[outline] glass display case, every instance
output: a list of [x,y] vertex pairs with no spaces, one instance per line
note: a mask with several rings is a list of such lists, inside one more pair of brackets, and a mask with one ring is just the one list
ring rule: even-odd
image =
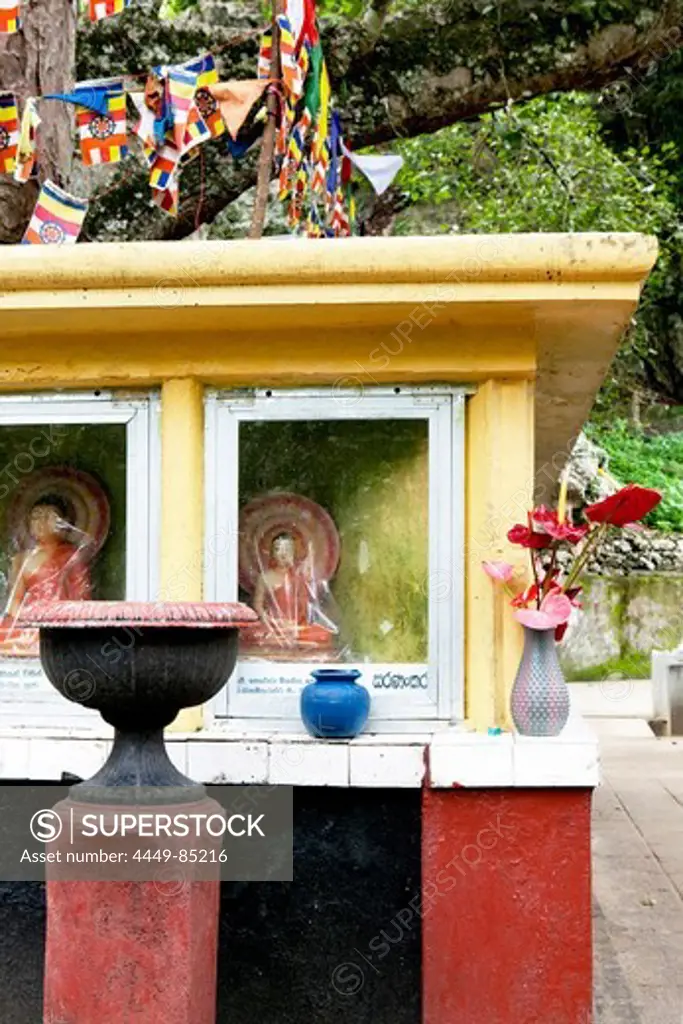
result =
[[156,591],[158,566],[154,538],[159,470],[154,397],[119,398],[114,395],[52,393],[38,396],[4,397],[0,411],[0,713],[2,723],[35,725],[87,721],[93,714],[65,702],[46,681],[39,662],[38,632],[21,627],[19,617],[38,601],[148,599]]
[[243,635],[238,667],[216,713],[236,718],[297,720],[299,694],[314,667],[341,665],[357,667],[373,698],[373,720],[450,719],[461,715],[462,620],[462,392],[446,388],[389,388],[355,393],[330,390],[271,391],[212,394],[207,402],[207,599],[247,601],[258,613],[261,622]]

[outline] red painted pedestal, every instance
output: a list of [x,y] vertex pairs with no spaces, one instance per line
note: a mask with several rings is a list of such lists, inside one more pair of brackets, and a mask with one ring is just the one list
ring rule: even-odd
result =
[[[85,804],[67,799],[55,806],[65,825],[53,848],[62,857],[60,862],[47,865],[47,922],[44,1003],[44,1024],[215,1024],[216,1015],[220,866],[216,860],[223,841],[204,833],[201,839],[162,836],[147,840],[129,833],[124,839],[114,836],[114,816],[136,810],[128,806]],[[147,815],[154,810],[174,818],[175,814],[220,815],[223,808],[209,797],[199,803],[137,807]],[[67,855],[86,857],[93,853],[125,857],[125,864],[69,863]],[[92,838],[82,835],[81,815],[103,816],[102,834]],[[171,854],[167,862],[136,860],[134,851],[143,849]],[[197,848],[217,855],[205,864],[189,861],[189,852]]]
[[216,978],[219,889],[218,882],[195,882],[183,887],[171,882],[51,882],[47,885],[47,945],[45,975],[45,1024],[214,1024],[216,1012]]
[[434,790],[423,790],[423,1024],[590,1024],[592,1017],[592,979],[590,817],[591,789]]

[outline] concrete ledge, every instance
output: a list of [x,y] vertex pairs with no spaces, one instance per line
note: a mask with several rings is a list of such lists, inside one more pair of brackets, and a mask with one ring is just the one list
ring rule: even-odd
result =
[[[319,741],[302,734],[238,734],[216,728],[193,734],[173,734],[167,738],[170,757],[180,770],[205,783],[351,787],[420,788],[426,783],[433,788],[595,787],[599,781],[598,740],[581,719],[573,719],[558,738],[527,738],[508,733],[492,736],[471,732],[460,726],[438,733],[368,734],[351,741]],[[111,737],[103,730],[97,734],[66,730],[60,735],[26,730],[19,736],[17,730],[0,732],[0,779],[60,780],[63,772],[87,777],[99,769],[111,747]]]

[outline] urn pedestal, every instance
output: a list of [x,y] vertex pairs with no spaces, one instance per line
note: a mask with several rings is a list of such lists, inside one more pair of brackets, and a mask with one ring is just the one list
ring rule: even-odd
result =
[[[67,699],[98,711],[115,730],[113,749],[107,762],[93,778],[72,787],[70,797],[55,808],[65,821],[89,813],[113,817],[131,807],[153,813],[156,806],[172,819],[177,812],[209,815],[220,807],[206,796],[204,787],[187,778],[173,766],[164,747],[163,731],[183,708],[206,703],[228,682],[237,658],[239,628],[254,622],[255,614],[245,606],[232,604],[152,604],[89,602],[63,602],[34,608],[25,624],[40,628],[41,661],[49,680]],[[166,844],[172,858],[145,880],[77,880],[59,864],[49,865],[47,880],[47,938],[44,998],[44,1024],[214,1024],[216,1011],[216,972],[219,894],[218,867],[208,873],[173,856],[173,839]]]

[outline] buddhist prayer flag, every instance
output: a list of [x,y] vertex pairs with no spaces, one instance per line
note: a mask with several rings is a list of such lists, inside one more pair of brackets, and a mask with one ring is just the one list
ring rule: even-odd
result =
[[122,13],[130,4],[131,0],[89,0],[89,14],[91,22],[96,22],[102,19]]
[[303,82],[301,69],[296,54],[296,44],[289,18],[281,14],[277,19],[280,32],[280,54],[283,85],[285,89],[294,100],[298,100],[303,90]]
[[58,100],[87,108],[103,115],[107,115],[106,91],[103,87],[109,83],[107,82],[77,84],[73,92],[67,93],[47,94],[42,98],[52,100]]
[[[301,41],[307,43],[312,47],[319,46],[319,32],[318,34],[315,0],[303,0],[303,19],[300,32]],[[292,12],[291,6],[288,6],[288,13],[294,26],[297,22],[297,15]],[[290,4],[296,0],[290,0]]]
[[0,173],[11,174],[15,171],[17,151],[19,139],[19,127],[17,103],[14,93],[6,92],[0,94]]
[[144,91],[128,93],[139,115],[139,120],[132,129],[140,138],[145,148],[154,149],[155,143],[155,114],[146,104]]
[[292,130],[290,135],[286,154],[282,164],[279,180],[279,199],[285,200],[292,191],[294,181],[302,164],[307,135],[312,123],[310,114],[308,110],[304,110],[302,116]]
[[235,139],[254,104],[262,95],[267,83],[265,79],[252,79],[248,80],[233,80],[208,86],[208,90],[219,106],[222,120],[232,138]]
[[215,59],[211,53],[205,53],[180,65],[181,69],[197,76],[196,83],[197,88],[205,88],[218,82],[219,78],[215,63]]
[[320,108],[320,100],[321,74],[324,61],[322,47],[318,43],[310,47],[308,52],[309,62],[309,73],[306,82],[304,97],[304,106],[310,113],[313,119],[317,118]]
[[163,190],[157,189],[152,189],[152,200],[158,207],[171,216],[176,217],[178,213],[179,201],[179,185],[176,178],[171,177],[167,188]]
[[150,162],[150,184],[152,188],[164,191],[170,188],[177,171],[180,160],[180,151],[173,143],[167,143],[159,150],[154,152]]
[[17,32],[20,27],[19,5],[18,0],[0,0],[0,34],[12,34]]
[[64,191],[52,182],[48,180],[42,187],[30,222],[22,241],[23,244],[56,244],[75,243],[80,233],[87,211],[88,205],[87,200],[75,197]]
[[357,169],[361,171],[371,184],[376,194],[380,195],[387,190],[402,167],[404,162],[403,157],[394,154],[378,155],[359,155],[349,150],[342,141],[341,147],[344,154]]
[[119,162],[128,153],[126,97],[122,80],[114,84],[99,87],[97,91],[101,94],[101,102],[99,111],[88,106],[78,105],[76,114],[82,159],[85,165],[94,165]]
[[257,78],[269,79],[271,74],[272,52],[272,30],[268,29],[263,34],[261,39],[257,69]]
[[325,61],[323,60],[320,73],[319,100],[319,111],[318,122],[313,150],[315,156],[317,159],[327,139],[329,128],[329,107],[331,92],[329,77]]
[[198,74],[180,67],[169,67],[167,71],[167,95],[171,116],[174,141],[177,147],[182,148],[184,141],[186,129],[197,86]]
[[180,156],[183,156],[195,147],[207,141],[212,137],[211,132],[207,125],[201,116],[197,105],[193,103],[190,110],[181,149]]
[[329,166],[329,156],[326,143],[324,143],[320,149],[320,153],[313,167],[311,186],[311,190],[315,193],[324,193],[326,189],[326,183]]
[[285,5],[284,12],[289,21],[296,45],[299,43],[305,23],[305,5],[304,0],[287,0]]
[[203,120],[209,129],[212,137],[217,138],[223,134],[226,129],[217,100],[212,93],[211,87],[218,84],[218,74],[213,55],[208,53],[182,65],[183,69],[197,75],[195,96],[194,101]]
[[36,133],[41,120],[38,114],[36,100],[31,96],[27,100],[22,116],[14,177],[17,182],[25,183],[30,179],[36,160]]

